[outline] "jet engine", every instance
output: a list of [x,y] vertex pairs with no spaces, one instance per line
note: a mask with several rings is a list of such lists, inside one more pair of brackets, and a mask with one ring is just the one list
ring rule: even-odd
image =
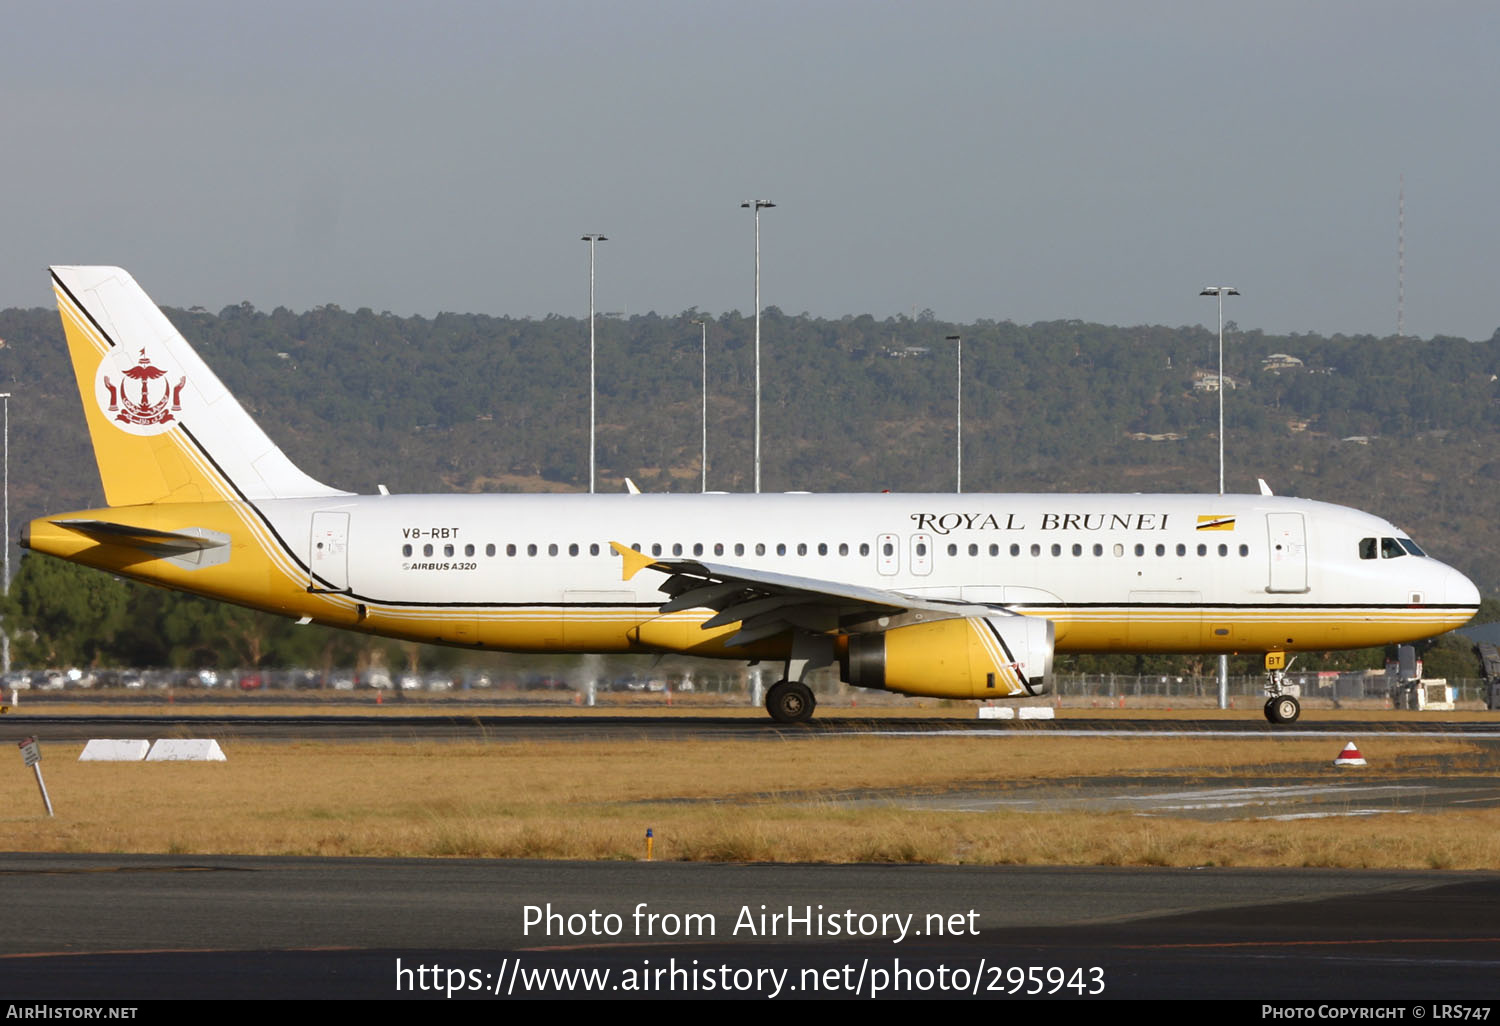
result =
[[1051,675],[1055,628],[1051,621],[1036,617],[1014,615],[958,618],[904,625],[879,633],[851,635],[841,665],[843,679],[850,684],[921,696],[967,699],[994,698],[1043,694]]

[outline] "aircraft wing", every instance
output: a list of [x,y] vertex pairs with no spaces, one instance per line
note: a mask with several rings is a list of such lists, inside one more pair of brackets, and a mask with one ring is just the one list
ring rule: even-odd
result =
[[724,643],[730,647],[749,644],[794,629],[826,633],[876,618],[916,611],[935,613],[937,618],[1006,615],[992,607],[953,600],[933,599],[894,591],[688,559],[651,557],[614,541],[610,545],[624,560],[623,578],[628,581],[644,568],[668,575],[659,588],[670,597],[659,607],[662,614],[697,608],[711,608],[717,613],[702,625],[705,630],[739,622],[742,628]]

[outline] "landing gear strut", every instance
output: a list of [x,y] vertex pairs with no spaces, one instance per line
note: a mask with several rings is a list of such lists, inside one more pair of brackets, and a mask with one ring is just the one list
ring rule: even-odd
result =
[[812,691],[804,684],[795,681],[781,680],[768,690],[765,701],[766,708],[772,719],[779,723],[792,723],[805,722],[812,717],[816,703]]
[[1267,654],[1265,661],[1266,669],[1266,691],[1269,696],[1264,707],[1264,713],[1269,723],[1285,725],[1295,722],[1300,717],[1300,703],[1295,696],[1284,693],[1285,681],[1286,657],[1284,652],[1273,652]]

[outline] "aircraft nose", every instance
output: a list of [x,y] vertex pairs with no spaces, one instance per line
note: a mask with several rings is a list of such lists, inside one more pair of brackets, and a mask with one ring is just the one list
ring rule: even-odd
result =
[[1470,606],[1477,609],[1480,602],[1480,595],[1476,586],[1464,575],[1457,571],[1452,571],[1446,576],[1445,587],[1445,603],[1452,605]]

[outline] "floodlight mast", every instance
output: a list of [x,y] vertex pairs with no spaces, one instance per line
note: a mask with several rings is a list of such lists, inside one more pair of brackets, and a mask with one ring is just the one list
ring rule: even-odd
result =
[[609,240],[601,234],[594,233],[582,236],[581,240],[590,244],[589,272],[589,349],[590,371],[590,421],[589,434],[590,438],[589,491],[592,495],[596,489],[596,370],[595,347],[595,250],[596,243]]
[[[1216,296],[1218,301],[1219,326],[1218,343],[1218,492],[1221,497],[1225,492],[1224,435],[1224,398],[1223,343],[1224,331],[1223,300],[1225,295],[1240,295],[1236,288],[1225,286],[1209,286],[1200,291],[1200,296]],[[1219,709],[1228,709],[1227,655],[1221,655],[1219,661]]]
[[760,210],[776,207],[775,202],[758,200],[742,202],[741,208],[754,210],[754,353],[755,375],[754,462],[754,491],[758,494],[761,490],[761,469],[762,465],[761,450],[761,370],[760,347],[761,338],[760,259]]

